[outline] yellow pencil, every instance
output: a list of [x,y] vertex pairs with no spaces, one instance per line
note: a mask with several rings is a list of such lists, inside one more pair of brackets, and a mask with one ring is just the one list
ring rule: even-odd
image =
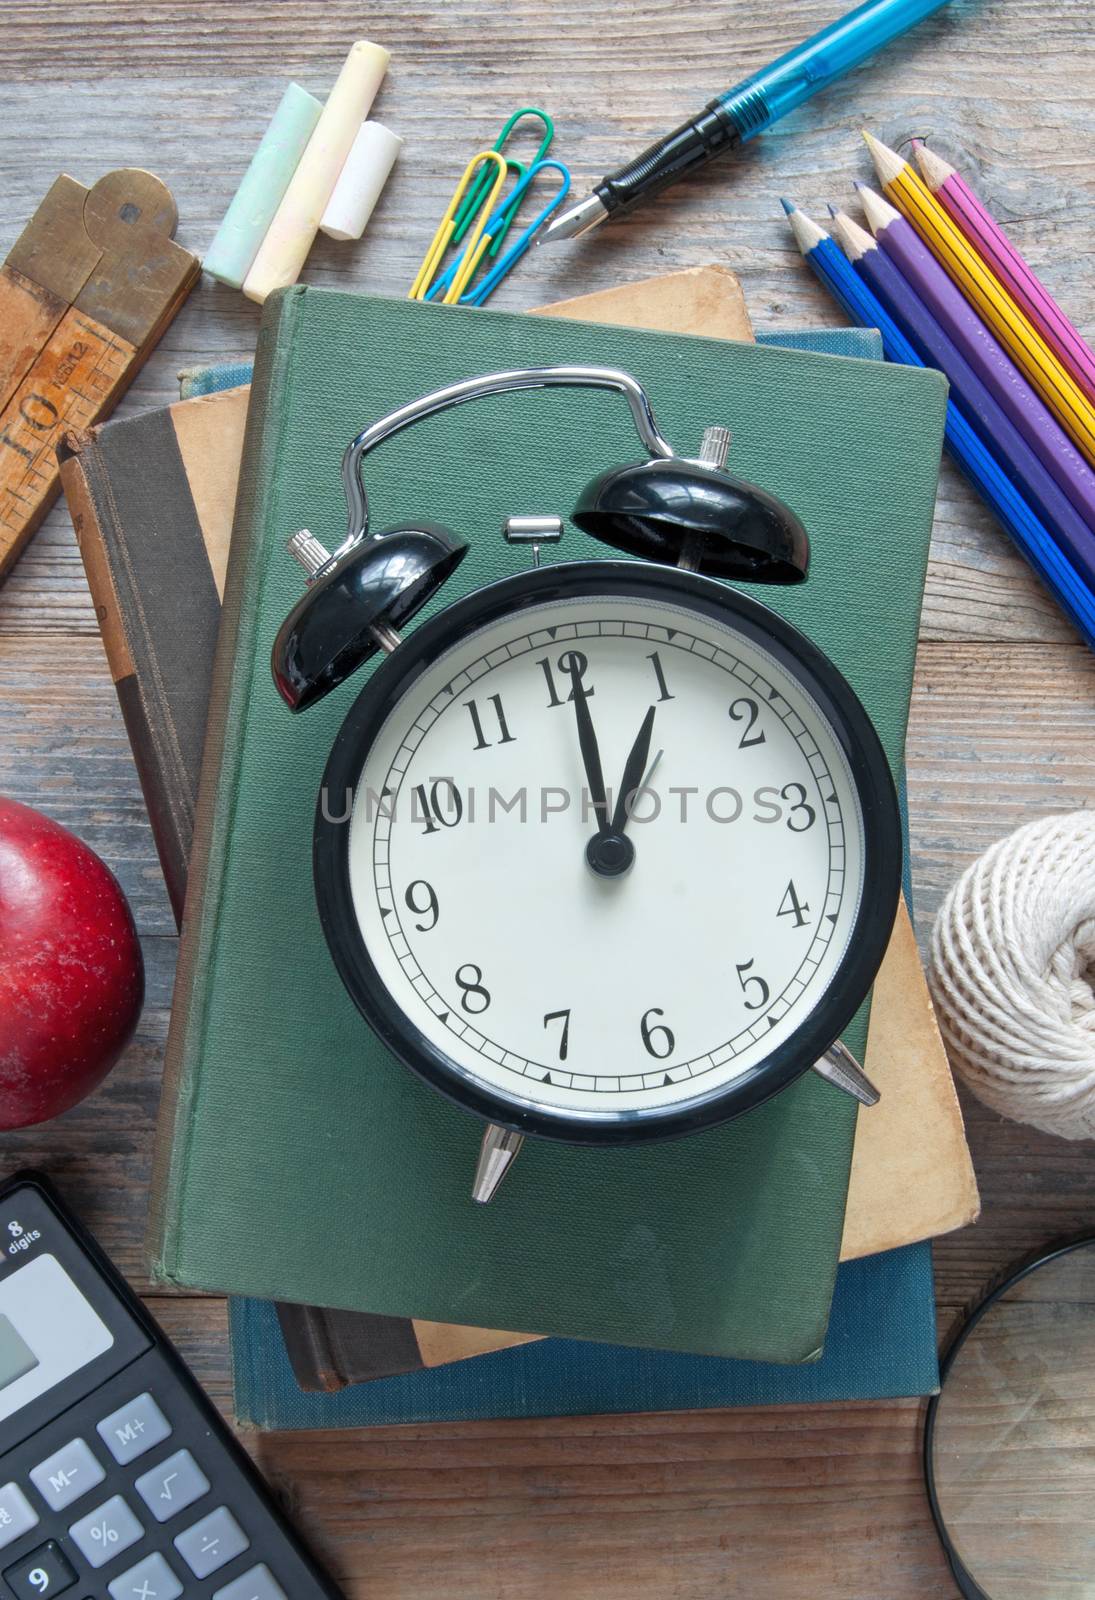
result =
[[879,178],[892,202],[901,210],[989,328],[993,332],[1089,461],[1095,466],[1095,407],[1018,304],[986,265],[907,161],[865,131],[864,136]]

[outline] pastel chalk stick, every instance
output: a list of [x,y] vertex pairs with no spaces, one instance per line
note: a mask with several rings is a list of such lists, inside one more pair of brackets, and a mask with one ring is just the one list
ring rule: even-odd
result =
[[360,128],[321,220],[320,230],[331,238],[342,241],[360,238],[390,174],[403,143],[400,137],[378,122],[366,120]]
[[391,53],[376,44],[361,40],[353,44],[242,286],[244,294],[261,304],[273,290],[296,282],[344,164],[386,72]]
[[214,238],[203,264],[204,270],[227,286],[241,288],[321,115],[322,103],[296,83],[289,83]]

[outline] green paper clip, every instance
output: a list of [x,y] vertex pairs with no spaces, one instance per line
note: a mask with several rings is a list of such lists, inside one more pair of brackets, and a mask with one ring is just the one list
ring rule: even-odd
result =
[[[543,159],[554,138],[554,123],[550,115],[537,107],[525,107],[514,112],[505,123],[498,138],[492,148],[496,152],[501,152],[519,122],[526,117],[534,117],[544,125],[545,133],[531,166]],[[456,245],[461,241],[482,201],[484,192],[491,182],[489,172],[483,171],[476,180],[464,198],[454,218],[454,230],[451,242]],[[503,221],[503,226],[491,243],[488,251],[492,257],[497,254],[513,221],[520,202],[519,198],[509,207]],[[519,177],[523,175],[525,169],[518,162],[509,162],[511,166],[517,168]]]

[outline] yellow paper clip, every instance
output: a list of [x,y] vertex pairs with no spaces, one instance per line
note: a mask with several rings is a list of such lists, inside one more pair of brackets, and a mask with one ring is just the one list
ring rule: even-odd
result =
[[408,298],[418,300],[425,298],[438,266],[451,241],[455,226],[454,218],[472,179],[482,163],[493,164],[497,167],[496,177],[480,204],[475,225],[464,252],[460,268],[449,285],[441,301],[445,304],[455,304],[475,271],[491,240],[483,237],[484,229],[495,208],[495,202],[506,177],[507,165],[505,158],[496,151],[484,150],[475,155],[467,165],[442,218],[409,292]]

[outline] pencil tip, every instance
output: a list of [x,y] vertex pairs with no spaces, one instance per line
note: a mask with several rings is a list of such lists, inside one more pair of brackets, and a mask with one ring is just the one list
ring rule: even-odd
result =
[[857,185],[860,201],[868,224],[873,232],[877,235],[895,221],[900,220],[900,213],[872,188],[865,184]]
[[821,227],[796,206],[792,206],[788,211],[788,220],[797,245],[803,255],[808,255],[823,241],[829,237]]
[[937,191],[947,179],[955,175],[956,169],[921,142],[918,141],[915,150],[915,158],[921,174],[929,189],[933,192]]
[[795,203],[786,197],[781,195],[780,203],[784,211],[788,216],[792,214],[798,209]]
[[906,170],[907,164],[903,157],[864,130],[863,135],[877,173],[884,186],[888,186]]

